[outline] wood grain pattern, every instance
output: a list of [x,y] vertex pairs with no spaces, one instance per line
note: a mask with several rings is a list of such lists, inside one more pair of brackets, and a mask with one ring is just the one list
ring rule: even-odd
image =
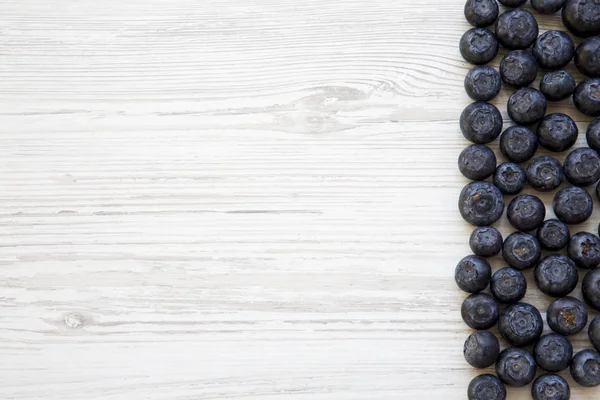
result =
[[[457,194],[466,182],[456,170],[457,155],[465,145],[456,120],[468,101],[461,84],[469,67],[459,56],[456,42],[468,27],[462,15],[463,0],[392,1],[388,0],[251,0],[104,0],[3,0],[0,4],[0,354],[0,399],[59,400],[316,399],[332,400],[464,399],[469,380],[477,373],[462,359],[462,344],[469,332],[460,320],[459,308],[464,295],[453,284],[454,265],[469,252],[467,241],[471,228],[461,220],[456,207]],[[550,109],[573,112],[581,129],[589,122],[565,102]],[[573,399],[595,399],[599,392],[573,387]],[[544,309],[550,300],[531,290],[526,299]],[[510,390],[510,399],[529,399],[527,390]],[[558,16],[543,17],[546,28],[561,25]],[[586,347],[585,335],[577,336],[576,348]],[[596,229],[598,209],[586,229]],[[504,220],[499,226],[504,233],[511,231]],[[494,102],[505,104],[506,92]]]

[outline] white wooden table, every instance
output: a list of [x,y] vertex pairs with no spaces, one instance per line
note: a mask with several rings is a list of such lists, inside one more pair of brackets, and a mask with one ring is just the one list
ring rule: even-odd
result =
[[[467,241],[471,228],[457,214],[457,195],[466,182],[456,169],[457,155],[466,144],[458,128],[458,116],[469,101],[461,84],[469,66],[460,57],[456,43],[468,27],[462,15],[463,0],[282,0],[2,0],[0,10],[0,398],[25,400],[304,399],[334,400],[465,399],[468,381],[477,373],[462,358],[462,343],[470,331],[461,321],[458,307],[465,296],[453,283],[456,262],[469,253]],[[600,391],[573,387],[573,399],[596,399]],[[525,298],[544,310],[550,300],[531,290]],[[509,390],[511,399],[529,399],[528,390]],[[546,28],[560,26],[558,15],[541,19]],[[588,346],[583,333],[574,340],[576,350]],[[593,230],[600,219],[599,207],[586,227]],[[582,130],[590,120],[573,112]],[[506,92],[495,101],[505,114]],[[549,108],[573,111],[566,103]],[[500,226],[505,234],[511,231],[504,220]]]

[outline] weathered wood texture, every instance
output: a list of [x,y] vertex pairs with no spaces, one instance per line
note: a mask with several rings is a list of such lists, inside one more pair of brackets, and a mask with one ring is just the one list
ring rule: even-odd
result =
[[[457,155],[465,145],[456,120],[468,101],[461,84],[469,66],[458,56],[457,41],[468,27],[462,16],[463,0],[310,0],[306,1],[240,0],[3,0],[0,4],[0,303],[0,399],[59,400],[316,399],[333,400],[464,399],[467,382],[476,374],[462,359],[462,344],[469,331],[460,320],[459,307],[464,295],[453,284],[454,265],[469,252],[467,240],[471,228],[461,220],[456,207],[457,194],[465,182],[456,169]],[[593,399],[599,391],[574,388],[573,399]],[[550,300],[531,291],[526,297],[543,310]],[[510,391],[510,399],[528,399],[528,390]],[[542,18],[546,27],[561,25],[558,16]],[[582,333],[575,342],[577,349],[588,346]],[[575,113],[581,130],[590,121]],[[574,112],[567,102],[551,107]],[[594,229],[600,213],[596,211],[588,229]],[[502,106],[508,96],[504,94],[494,102]]]

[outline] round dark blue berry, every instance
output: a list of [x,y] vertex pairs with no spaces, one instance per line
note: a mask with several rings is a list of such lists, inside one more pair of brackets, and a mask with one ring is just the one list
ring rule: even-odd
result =
[[506,400],[507,391],[504,385],[496,376],[489,374],[483,374],[474,378],[470,383],[468,387],[468,400]]
[[500,111],[494,106],[488,103],[482,102],[476,102],[467,106],[462,113],[460,119],[460,127],[463,134],[466,139],[477,144],[485,144],[491,142],[497,138],[502,130],[503,122]]
[[500,314],[498,322],[499,331],[503,338],[512,345],[518,347],[527,345],[532,343],[539,339],[543,330],[543,320],[539,311],[533,306],[527,303],[520,302],[511,305],[504,309]]
[[458,164],[460,172],[467,178],[473,180],[483,180],[493,175],[496,168],[496,158],[494,153],[490,148],[485,145],[478,144],[474,144],[465,148],[459,155]]
[[495,366],[497,375],[501,381],[510,386],[515,387],[522,387],[532,382],[535,377],[537,367],[533,357],[527,350],[520,348],[507,348],[500,353]]
[[556,297],[562,297],[567,295],[574,290],[578,282],[578,273],[577,268],[574,262],[566,256],[557,254],[551,254],[541,259],[534,269],[534,279],[540,291],[549,296]]
[[531,13],[522,9],[514,9],[505,12],[500,15],[496,22],[496,34],[499,43],[506,48],[511,49],[525,49],[532,45],[537,38],[539,31],[537,21]]
[[545,192],[551,191],[557,188],[562,183],[564,176],[563,169],[558,160],[549,156],[538,156],[531,161],[526,170],[527,180],[531,187],[538,191]]
[[547,322],[550,328],[555,332],[566,336],[576,334],[583,330],[587,323],[588,319],[588,314],[584,304],[579,300],[573,297],[567,296],[555,300],[550,304],[547,310]]
[[510,224],[518,230],[523,231],[530,231],[538,228],[543,223],[546,213],[544,203],[536,196],[524,194],[515,197],[509,204],[507,208],[507,217]]
[[476,27],[483,27],[488,26],[494,23],[498,17],[499,13],[499,7],[496,0],[467,0],[464,9],[464,13],[467,21],[472,25]]
[[514,92],[509,98],[507,106],[508,115],[515,123],[523,125],[528,125],[536,123],[542,120],[546,112],[547,102],[543,94],[538,90],[531,88],[521,88]]
[[472,333],[466,340],[464,344],[463,351],[465,359],[470,365],[476,368],[486,368],[494,364],[499,353],[499,342],[495,335],[486,330],[480,330]]
[[568,255],[580,268],[591,269],[597,267],[600,263],[600,238],[592,233],[586,232],[579,232],[572,236],[568,245]]
[[547,114],[543,119],[542,119],[537,128],[537,135],[539,139],[539,144],[551,151],[557,152],[561,152],[568,149],[574,145],[578,136],[578,128],[572,118],[565,114],[559,113]]
[[596,350],[600,350],[600,315],[594,318],[590,324],[588,328],[588,335],[592,344]]
[[566,99],[572,95],[576,86],[575,80],[571,74],[563,69],[558,71],[547,72],[542,78],[540,82],[540,90],[549,101],[558,101]]
[[575,49],[574,43],[570,36],[563,32],[555,30],[549,30],[538,37],[533,48],[533,54],[537,61],[540,67],[547,69],[553,70],[561,68],[565,66],[570,62],[574,55]]
[[554,251],[560,250],[566,247],[569,242],[570,236],[570,232],[568,226],[563,222],[557,219],[548,219],[538,229],[536,234],[538,241],[543,249]]
[[594,350],[586,349],[587,350],[582,350],[575,354],[570,365],[570,371],[571,375],[576,382],[582,386],[587,387],[592,387],[600,385],[600,353]]
[[586,133],[586,139],[588,146],[596,151],[600,151],[600,118],[596,118],[589,124]]
[[502,255],[505,261],[512,267],[521,270],[531,268],[540,260],[541,254],[541,248],[536,238],[528,233],[518,232],[514,232],[507,237],[504,241]]
[[504,202],[502,193],[493,185],[487,182],[473,182],[466,185],[461,191],[458,204],[461,215],[465,221],[476,226],[486,226],[491,225],[501,217],[504,209]]
[[527,179],[525,171],[517,164],[511,162],[507,162],[499,165],[496,169],[493,176],[493,184],[504,194],[516,194],[523,190]]
[[491,293],[500,303],[511,304],[516,303],[524,297],[527,289],[527,283],[523,274],[518,270],[508,267],[500,269],[493,274],[490,284]]
[[586,190],[575,186],[571,186],[562,189],[557,192],[553,200],[553,209],[556,216],[562,221],[568,224],[578,224],[584,222],[591,216],[593,207],[593,200]]
[[531,4],[534,9],[541,14],[551,14],[555,13],[560,10],[563,6],[566,0],[531,0]]
[[496,228],[489,226],[475,228],[470,236],[469,243],[470,247],[474,254],[483,257],[491,257],[496,255],[502,250],[503,238],[500,232]]
[[461,308],[461,316],[466,324],[473,329],[488,329],[495,325],[499,317],[499,306],[497,300],[489,294],[485,293],[477,293],[469,296],[463,301]]
[[549,372],[559,372],[568,368],[573,355],[573,349],[569,340],[565,337],[556,333],[548,333],[550,334],[543,335],[535,344],[533,348],[533,355],[538,366]]
[[562,17],[564,25],[575,35],[581,37],[588,37],[600,34],[600,0],[567,0],[562,10]]
[[476,255],[470,255],[463,258],[457,265],[455,269],[455,280],[459,288],[464,291],[470,293],[476,293],[485,289],[489,284],[491,276],[491,268],[489,263],[483,258]]
[[596,151],[590,148],[578,148],[569,153],[563,164],[563,169],[565,176],[570,183],[579,186],[588,186],[593,184],[600,179],[600,157]]
[[539,69],[537,63],[533,55],[526,51],[522,50],[516,50],[510,52],[502,58],[499,71],[502,81],[508,85],[517,88],[525,87],[532,83],[536,79]]
[[600,78],[590,78],[578,84],[573,94],[573,101],[577,109],[583,114],[596,117],[600,115]]
[[586,38],[577,48],[575,54],[575,65],[582,73],[589,77],[600,77],[600,36]]
[[533,383],[531,391],[533,400],[570,400],[570,388],[566,380],[560,376],[552,374],[546,374],[538,377]]
[[500,91],[502,82],[499,72],[493,68],[488,66],[475,66],[466,75],[464,83],[465,90],[469,97],[477,101],[488,101],[496,97]]
[[600,270],[598,267],[587,272],[582,282],[582,293],[584,301],[590,306],[599,311],[600,311]]
[[499,46],[496,36],[489,30],[485,28],[473,28],[464,33],[460,40],[459,45],[460,53],[465,60],[473,64],[478,65],[486,64],[494,59],[498,52]]

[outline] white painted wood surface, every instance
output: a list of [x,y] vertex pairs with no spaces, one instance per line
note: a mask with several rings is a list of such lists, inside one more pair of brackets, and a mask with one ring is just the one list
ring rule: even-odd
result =
[[[457,41],[468,27],[462,16],[463,0],[317,0],[299,1],[250,0],[3,0],[0,4],[0,369],[0,399],[59,400],[318,399],[330,400],[465,399],[467,382],[477,373],[462,360],[462,344],[469,332],[460,319],[459,308],[464,295],[453,284],[454,265],[469,252],[467,241],[471,228],[461,220],[456,207],[457,194],[466,182],[456,170],[457,155],[465,145],[456,120],[468,101],[461,84],[469,66],[458,56]],[[573,387],[573,399],[596,399],[600,391]],[[544,309],[551,300],[531,290],[526,299]],[[541,18],[546,27],[560,26],[558,16]],[[512,399],[529,398],[527,389],[509,391]],[[574,341],[577,349],[588,346],[583,333]],[[581,130],[590,121],[575,113]],[[566,102],[550,109],[574,110]],[[597,209],[588,229],[600,219]],[[506,92],[494,102],[503,105]]]

